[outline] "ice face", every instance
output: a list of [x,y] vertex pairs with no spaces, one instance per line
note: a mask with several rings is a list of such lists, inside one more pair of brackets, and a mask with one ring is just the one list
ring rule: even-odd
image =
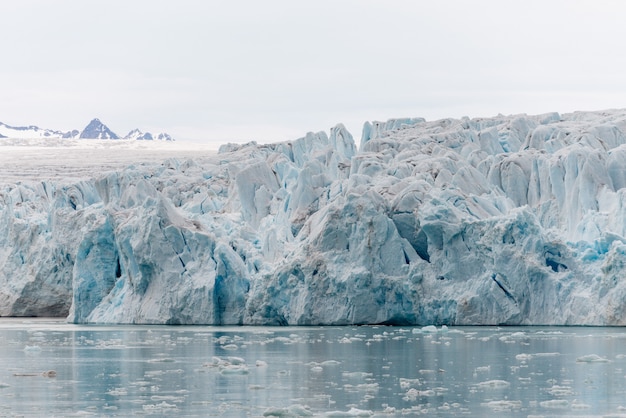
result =
[[626,325],[626,286],[622,279],[626,256],[626,110],[565,114],[498,116],[493,118],[426,121],[422,119],[401,119],[365,124],[360,149],[342,125],[286,143],[224,145],[219,154],[205,158],[171,158],[159,164],[137,164],[81,180],[5,181],[0,190],[0,315],[67,315],[72,322],[200,324],[551,324]]

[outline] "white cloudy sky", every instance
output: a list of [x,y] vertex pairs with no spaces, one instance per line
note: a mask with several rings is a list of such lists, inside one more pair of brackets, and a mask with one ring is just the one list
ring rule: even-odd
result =
[[611,1],[393,0],[240,1],[176,0],[5,0],[0,5],[0,121],[12,125],[32,124],[59,130],[81,129],[94,117],[98,117],[121,136],[136,127],[155,132],[165,130],[179,139],[217,142],[256,140],[262,142],[294,139],[310,131],[326,130],[342,121],[358,140],[363,121],[419,115],[428,119],[519,113],[563,112],[626,107],[626,1]]

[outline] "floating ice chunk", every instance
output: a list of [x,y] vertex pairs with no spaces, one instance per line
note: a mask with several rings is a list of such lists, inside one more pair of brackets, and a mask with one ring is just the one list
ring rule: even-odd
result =
[[268,342],[280,342],[285,344],[286,345],[292,344],[295,342],[291,339],[287,337],[279,336],[268,340]]
[[262,416],[267,417],[286,418],[299,417],[305,417],[314,415],[308,406],[300,405],[292,405],[286,408],[270,408],[266,409]]
[[554,352],[547,352],[545,353],[537,353],[533,355],[536,357],[551,357],[560,356],[561,354],[562,353]]
[[442,405],[437,408],[438,410],[447,411],[451,409],[450,404],[449,404],[446,402],[445,401]]
[[38,353],[42,351],[41,347],[36,345],[31,346],[27,345],[24,348],[24,352],[34,354],[34,353]]
[[235,351],[233,350],[238,350],[238,346],[235,344],[227,344],[220,347],[225,350]]
[[256,360],[255,364],[257,368],[258,367],[267,367],[267,362],[266,362],[262,360]]
[[438,387],[434,388],[435,392],[436,392],[437,396],[440,396],[445,393],[449,391],[449,388],[443,387]]
[[176,403],[180,403],[184,402],[185,398],[185,397],[181,396],[165,395],[153,395],[149,398],[153,401],[168,401]]
[[415,401],[417,398],[422,397],[432,397],[437,395],[437,394],[434,390],[430,389],[424,390],[420,390],[413,388],[411,388],[406,392],[404,397],[403,398],[404,400],[411,401]]
[[490,401],[482,404],[483,406],[487,406],[495,411],[505,411],[522,408],[522,401],[506,400],[499,400],[497,401]]
[[[203,367],[210,368],[215,368],[219,370],[220,374],[225,375],[241,375],[248,374],[249,370],[244,358],[238,357],[234,357],[230,356],[223,359],[219,357],[214,356],[210,362],[203,364]],[[257,361],[257,367],[261,364],[260,361]]]
[[421,385],[421,383],[419,379],[414,379],[400,378],[399,380],[400,388],[404,389],[408,389],[412,386],[417,386]]
[[127,389],[123,388],[114,388],[105,393],[109,394],[107,395],[116,396],[124,396],[128,394],[128,393]]
[[368,410],[363,410],[352,407],[349,411],[343,412],[345,411],[331,411],[324,414],[324,416],[329,417],[367,417],[375,415],[372,411]]
[[225,375],[246,375],[250,372],[249,371],[248,367],[245,365],[235,365],[227,364],[229,365],[224,365],[220,366],[220,374]]
[[515,358],[519,361],[527,361],[532,359],[533,355],[525,353],[523,353],[515,356]]
[[246,363],[245,359],[238,357],[236,357],[230,356],[226,358],[226,361],[233,365],[241,365]]
[[510,382],[503,380],[488,380],[490,381],[486,381],[478,383],[477,386],[480,388],[496,389],[505,388],[510,386]]
[[540,402],[540,406],[547,409],[565,409],[569,408],[570,403],[566,400],[562,399],[557,399],[553,400],[549,400]]
[[571,387],[567,386],[563,386],[555,385],[553,386],[547,390],[547,392],[554,396],[561,397],[569,396],[574,395],[574,392]]
[[154,358],[156,359],[152,359],[148,360],[148,363],[172,363],[176,362],[176,360],[172,358]]
[[343,387],[347,390],[368,391],[368,392],[375,391],[373,392],[378,391],[379,387],[378,383],[361,383],[363,384],[353,385],[347,384]]
[[170,411],[174,409],[178,409],[176,405],[172,404],[169,404],[164,401],[159,404],[150,404],[142,405],[142,409],[147,412],[151,413],[164,411],[165,410],[169,412]]
[[[208,362],[203,364],[202,367],[217,367],[230,366],[234,364],[239,365],[245,364],[242,358],[238,357],[226,357],[225,359],[215,356]],[[230,360],[234,358],[234,363]]]
[[372,377],[373,374],[368,372],[342,372],[342,376],[346,378],[361,379],[365,378]]
[[585,355],[577,358],[576,361],[578,363],[606,363],[611,361],[607,359],[596,354],[588,354],[590,355]]
[[571,404],[571,409],[575,410],[579,410],[590,409],[592,405],[586,404],[577,400],[573,400]]

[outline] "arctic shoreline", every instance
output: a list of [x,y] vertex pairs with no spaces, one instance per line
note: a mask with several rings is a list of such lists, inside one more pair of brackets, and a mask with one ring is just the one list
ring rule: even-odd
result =
[[113,324],[312,325],[394,324],[403,325],[543,325],[620,326],[626,324],[626,283],[622,278],[626,253],[626,110],[566,114],[522,115],[428,121],[416,118],[366,124],[359,148],[343,126],[284,143],[224,145],[218,153],[182,154],[142,161],[119,161],[115,149],[97,174],[86,168],[86,154],[75,153],[78,168],[59,161],[74,151],[52,146],[57,159],[42,171],[35,153],[32,162],[4,156],[21,170],[1,173],[0,205],[0,316],[65,316],[69,322]]

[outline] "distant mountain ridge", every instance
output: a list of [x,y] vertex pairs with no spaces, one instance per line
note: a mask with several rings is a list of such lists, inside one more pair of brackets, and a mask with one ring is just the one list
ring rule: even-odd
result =
[[126,136],[120,137],[97,118],[93,118],[82,131],[77,130],[63,131],[47,129],[43,129],[33,125],[18,127],[8,125],[4,123],[0,122],[0,138],[15,138],[24,139],[47,138],[87,139],[136,140],[160,140],[171,141],[175,140],[167,133],[160,133],[156,135],[136,129],[131,130]]

